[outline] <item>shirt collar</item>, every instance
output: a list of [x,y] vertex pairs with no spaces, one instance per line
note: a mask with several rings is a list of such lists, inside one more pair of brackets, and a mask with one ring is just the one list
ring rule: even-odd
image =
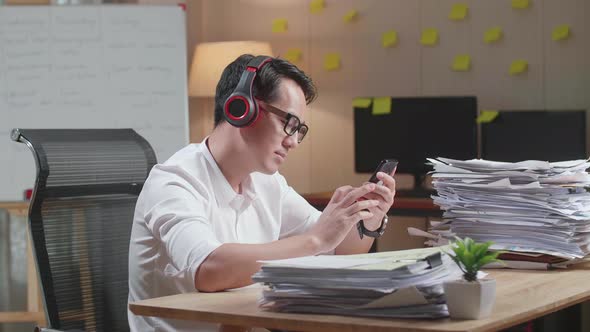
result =
[[256,190],[250,173],[241,184],[241,194],[236,193],[231,186],[221,171],[217,163],[213,157],[207,145],[208,135],[200,145],[203,153],[212,170],[211,179],[218,204],[223,205],[228,205],[238,212],[240,212],[247,208],[256,197]]

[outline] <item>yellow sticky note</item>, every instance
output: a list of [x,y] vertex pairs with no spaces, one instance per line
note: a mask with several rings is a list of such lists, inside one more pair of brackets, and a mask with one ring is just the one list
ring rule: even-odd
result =
[[470,55],[457,55],[454,60],[452,67],[452,70],[457,71],[468,71],[470,70],[471,60]]
[[570,26],[566,24],[562,25],[560,25],[555,27],[552,32],[552,40],[555,41],[563,40],[568,38],[570,34]]
[[365,108],[369,106],[371,104],[372,100],[371,98],[364,98],[358,97],[353,99],[353,107],[358,107]]
[[373,99],[372,115],[383,115],[391,113],[391,97],[378,97]]
[[292,63],[300,62],[298,61],[302,58],[302,53],[301,49],[295,48],[294,48],[287,50],[287,51],[285,55],[285,59]]
[[499,113],[498,111],[494,110],[482,110],[476,120],[476,123],[480,124],[483,123],[489,123],[496,119],[498,117]]
[[385,49],[387,47],[392,47],[396,45],[397,43],[397,32],[393,30],[391,30],[384,33],[383,32],[382,39],[382,45]]
[[288,23],[287,19],[274,19],[272,23],[272,32],[275,33],[282,33],[287,31],[287,25],[288,27],[287,21]]
[[519,9],[524,9],[528,8],[530,4],[529,1],[530,0],[511,0],[512,8]]
[[454,4],[449,15],[449,19],[454,20],[463,20],[467,16],[468,10],[468,6],[465,4],[459,3],[455,3],[457,4]]
[[353,9],[346,13],[346,14],[343,18],[344,22],[349,23],[350,23],[357,19],[358,15],[358,11]]
[[485,31],[484,37],[484,41],[489,44],[497,41],[501,39],[502,37],[502,29],[499,27],[493,27]]
[[528,70],[528,62],[525,60],[516,60],[511,63],[511,65],[509,71],[510,75],[515,75],[520,74]]
[[424,45],[434,45],[437,43],[438,37],[438,30],[433,28],[427,28],[422,31],[422,34],[420,42]]
[[340,68],[340,55],[337,53],[330,53],[325,55],[324,60],[324,69],[328,71],[332,71],[337,70]]
[[316,14],[321,13],[324,8],[325,8],[325,4],[324,0],[313,0],[310,2],[310,6],[309,9],[311,14]]

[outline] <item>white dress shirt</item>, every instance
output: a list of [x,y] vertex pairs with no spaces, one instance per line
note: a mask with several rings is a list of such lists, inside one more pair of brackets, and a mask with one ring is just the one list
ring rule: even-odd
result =
[[[196,291],[194,284],[197,269],[210,253],[224,243],[265,243],[302,233],[315,223],[321,214],[290,187],[278,172],[272,175],[253,173],[242,184],[242,194],[236,193],[223,175],[205,143],[187,145],[164,163],[154,166],[137,201],[131,236],[129,258],[129,302],[169,295]],[[217,325],[134,315],[128,311],[131,331],[209,331],[217,329]]]

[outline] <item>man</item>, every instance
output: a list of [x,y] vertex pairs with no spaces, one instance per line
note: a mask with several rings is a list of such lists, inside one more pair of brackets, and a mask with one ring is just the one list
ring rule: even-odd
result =
[[[362,219],[367,231],[379,229],[394,199],[395,181],[389,174],[379,173],[383,186],[368,183],[358,187],[345,186],[337,189],[323,212],[317,211],[290,187],[278,172],[291,150],[300,144],[308,129],[305,120],[307,106],[316,96],[315,87],[309,78],[295,66],[281,59],[243,55],[226,67],[218,83],[215,100],[215,128],[202,144],[192,144],[180,150],[164,163],[156,165],[151,172],[138,199],[131,238],[129,265],[129,302],[185,292],[211,292],[252,285],[251,277],[260,267],[259,260],[279,259],[327,253],[350,254],[367,252],[374,240],[370,237],[360,237],[356,225]],[[167,331],[216,329],[214,325],[137,316],[129,313],[131,331]]]

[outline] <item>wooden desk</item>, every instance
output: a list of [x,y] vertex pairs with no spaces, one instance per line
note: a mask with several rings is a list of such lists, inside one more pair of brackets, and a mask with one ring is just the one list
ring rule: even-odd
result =
[[190,293],[158,298],[131,303],[129,308],[134,314],[235,325],[284,329],[296,331],[385,331],[398,332],[421,331],[494,331],[516,325],[578,303],[590,299],[590,263],[584,263],[566,270],[544,271],[494,270],[488,271],[497,281],[497,299],[492,315],[486,319],[474,320],[456,320],[448,319],[426,320],[379,319],[325,315],[285,314],[264,311],[258,308],[257,300],[261,292],[261,288],[252,288],[220,293]]
[[[438,217],[442,216],[442,211],[438,206],[434,204],[432,198],[417,198],[405,197],[398,195],[396,195],[393,205],[388,214],[393,215],[413,216],[430,217]],[[333,192],[319,192],[317,193],[303,194],[302,196],[312,205],[318,209],[322,210],[329,202],[332,196]]]

